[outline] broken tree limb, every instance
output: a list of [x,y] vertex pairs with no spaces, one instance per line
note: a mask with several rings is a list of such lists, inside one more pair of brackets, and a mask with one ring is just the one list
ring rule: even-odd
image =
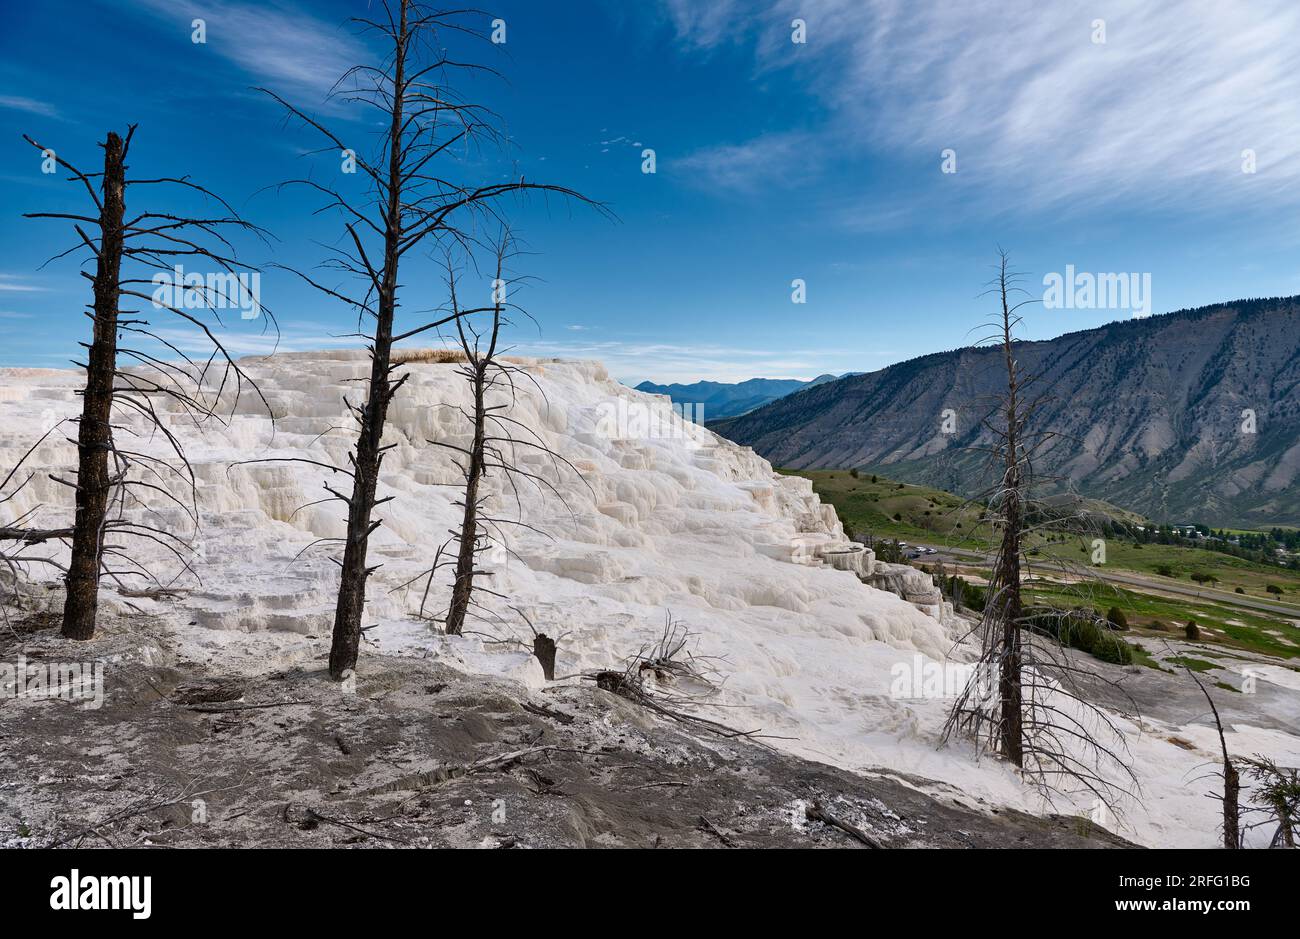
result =
[[737,847],[737,843],[732,839],[720,830],[706,817],[702,815],[699,818],[698,828],[714,836],[725,846],[731,848]]
[[408,840],[382,834],[358,827],[334,818],[322,814],[309,807],[305,807],[307,818],[315,822],[324,822],[338,826],[369,837],[401,844],[411,844]]
[[0,541],[20,541],[26,544],[31,545],[48,541],[72,537],[74,529],[70,528],[52,529],[28,529],[9,527],[0,527]]
[[566,725],[571,724],[575,721],[575,717],[571,715],[552,709],[543,705],[537,705],[526,702],[521,702],[521,707],[525,710],[536,715],[549,718]]
[[805,808],[806,818],[811,821],[817,821],[846,833],[868,847],[875,849],[882,849],[883,845],[852,824],[840,819],[829,812],[821,805],[820,801],[815,800]]
[[302,706],[314,704],[313,702],[305,701],[286,701],[282,702],[273,702],[257,704],[247,704],[226,706],[190,705],[186,709],[200,713],[222,713],[236,711],[265,709],[283,706]]

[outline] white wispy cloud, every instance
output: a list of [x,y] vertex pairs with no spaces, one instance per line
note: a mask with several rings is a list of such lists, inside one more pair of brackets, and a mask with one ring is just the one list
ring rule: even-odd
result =
[[738,144],[725,144],[699,150],[675,162],[675,169],[694,185],[707,189],[718,189],[747,194],[769,183],[790,181],[796,173],[807,170],[816,153],[807,134],[792,132],[766,135]]
[[[660,0],[684,47],[706,51],[727,43],[751,44],[760,70],[794,70],[831,111],[824,133],[853,150],[909,155],[931,161],[938,177],[941,149],[952,148],[959,154],[955,182],[990,200],[1012,191],[1045,207],[1069,205],[1082,198],[1134,204],[1228,205],[1300,200],[1300,72],[1293,60],[1300,33],[1300,5],[1291,0],[1254,0],[1250,3],[1193,0],[1153,3],[1142,0],[966,0],[961,3],[919,3],[912,0]],[[790,22],[797,17],[807,22],[807,45],[790,43]],[[1244,150],[1255,151],[1257,174],[1242,173]],[[1105,43],[1094,43],[1094,20],[1105,20]],[[768,167],[750,160],[754,173],[769,173]],[[735,183],[742,172],[739,163],[731,172]]]
[[206,25],[206,43],[195,45],[196,54],[213,54],[234,63],[258,82],[291,99],[304,99],[304,103],[318,104],[344,71],[371,58],[348,24],[322,19],[312,14],[310,6],[279,2],[237,2],[226,0],[130,0],[138,8],[189,36],[193,20],[200,17]]
[[43,101],[24,96],[0,95],[0,109],[17,110],[49,117],[59,117],[59,113],[53,105]]
[[24,293],[33,292],[44,292],[49,288],[29,283],[19,275],[0,273],[0,292]]
[[567,341],[522,338],[511,344],[511,354],[601,361],[613,376],[629,384],[651,379],[657,383],[706,381],[737,382],[757,377],[810,379],[824,373],[861,370],[864,354],[850,349],[758,349],[715,344],[679,344],[615,340],[582,342],[575,337]]
[[730,39],[739,39],[746,28],[742,25],[745,15],[768,4],[762,3],[745,4],[735,0],[663,0],[663,6],[679,37],[686,44],[705,51]]

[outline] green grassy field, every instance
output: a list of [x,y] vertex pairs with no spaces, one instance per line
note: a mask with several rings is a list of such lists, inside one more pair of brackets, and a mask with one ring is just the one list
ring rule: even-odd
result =
[[[844,470],[784,471],[810,479],[822,500],[834,506],[842,522],[855,538],[874,537],[989,552],[992,532],[980,522],[982,508],[945,491],[902,483],[865,472],[855,476]],[[1203,642],[1286,658],[1300,657],[1300,627],[1274,615],[1243,610],[1213,599],[1163,596],[1106,584],[1070,584],[1036,581],[1027,585],[1028,602],[1067,607],[1090,607],[1104,615],[1111,606],[1118,606],[1130,621],[1135,639],[1183,638],[1186,622],[1194,619],[1201,628]],[[1106,569],[1138,573],[1156,579],[1197,587],[1192,574],[1213,576],[1213,589],[1256,598],[1300,605],[1300,573],[1266,565],[1191,546],[1132,543],[1111,538],[1106,541]],[[1056,541],[1037,536],[1029,541],[1030,551],[1049,568],[1053,558],[1088,567],[1092,552],[1091,538],[1061,535]],[[1267,592],[1268,583],[1282,588],[1281,596]],[[1105,511],[1104,503],[1095,503],[1094,510]],[[1173,575],[1170,579],[1159,573],[1166,568]]]
[[[1300,572],[1270,566],[1200,548],[1175,545],[1138,544],[1111,539],[1106,544],[1106,567],[1159,577],[1165,576],[1160,572],[1166,569],[1173,573],[1171,579],[1186,585],[1197,585],[1192,575],[1209,575],[1215,578],[1214,582],[1206,585],[1218,590],[1236,593],[1240,587],[1242,595],[1292,604],[1300,608]],[[1090,559],[1087,546],[1082,547],[1076,543],[1045,546],[1039,550],[1042,554],[1082,561]],[[1266,590],[1269,583],[1279,587],[1283,593],[1275,595]]]
[[1112,606],[1121,609],[1129,623],[1132,639],[1184,639],[1187,622],[1194,620],[1200,630],[1200,641],[1283,658],[1300,658],[1300,628],[1288,621],[1195,599],[1174,599],[1102,584],[1060,584],[1037,581],[1026,584],[1026,603],[1064,608],[1089,608],[1104,616]]
[[940,490],[905,484],[866,474],[855,477],[843,470],[815,471],[782,471],[810,479],[822,500],[834,506],[842,522],[855,534],[920,542],[940,542],[950,546],[980,550],[988,547],[988,526],[981,531],[978,522],[982,510],[977,506],[966,506],[962,498]]
[[[990,527],[980,524],[981,508],[945,491],[907,484],[868,474],[853,475],[843,470],[787,471],[811,480],[821,498],[834,506],[842,522],[855,535],[904,540],[913,543],[933,543],[972,550],[991,550]],[[1238,587],[1245,596],[1300,605],[1300,573],[1191,546],[1134,543],[1111,538],[1106,541],[1106,567],[1160,578],[1162,569],[1169,569],[1175,582],[1195,586],[1193,575],[1213,576],[1212,588],[1235,593]],[[1075,564],[1089,564],[1092,552],[1091,538],[1063,535],[1055,542],[1032,536],[1026,543],[1043,560],[1055,558]],[[1276,596],[1266,589],[1272,583],[1283,591]],[[1116,509],[1109,509],[1117,514],[1128,514]]]

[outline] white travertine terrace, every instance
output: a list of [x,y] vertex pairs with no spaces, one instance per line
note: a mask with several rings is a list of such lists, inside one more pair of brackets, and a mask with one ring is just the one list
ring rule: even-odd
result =
[[[508,549],[487,556],[492,585],[541,630],[559,638],[558,675],[613,666],[660,636],[668,612],[697,634],[698,652],[723,657],[719,719],[779,737],[774,744],[827,763],[921,776],[964,800],[1043,809],[1012,774],[994,760],[976,761],[967,747],[936,748],[948,701],[891,694],[900,667],[971,656],[957,641],[966,627],[953,620],[919,571],[876,563],[871,552],[848,541],[832,507],[821,504],[807,480],[779,475],[759,456],[680,418],[665,398],[641,394],[614,381],[594,362],[520,360],[517,398],[509,414],[568,462],[520,445],[519,465],[549,480],[560,495],[518,480],[518,497],[501,472],[488,479],[491,515],[522,519],[546,535],[507,525]],[[169,419],[195,469],[202,526],[195,540],[197,581],[179,599],[125,599],[103,586],[105,613],[129,616],[138,609],[166,620],[185,655],[252,672],[319,659],[328,641],[338,577],[331,544],[308,545],[343,534],[342,506],[325,500],[326,469],[304,463],[239,461],[300,457],[345,467],[353,430],[342,399],[357,398],[370,365],[361,352],[334,351],[242,360],[278,415],[274,427],[256,396],[246,392],[229,424],[196,428],[173,410]],[[545,683],[535,659],[490,637],[530,636],[521,618],[502,602],[488,603],[503,618],[470,625],[478,633],[451,640],[414,618],[424,583],[399,589],[426,568],[458,519],[459,475],[450,451],[426,441],[466,444],[468,388],[453,364],[415,363],[390,412],[380,495],[395,497],[376,512],[385,522],[371,539],[370,561],[381,566],[369,586],[364,655],[379,653],[440,656],[458,667],[510,676],[533,688]],[[1200,723],[1175,729],[1192,750],[1168,741],[1173,729],[1123,722],[1147,793],[1126,821],[1125,833],[1151,844],[1213,845],[1212,805],[1188,782],[1218,749],[1212,730]],[[45,429],[77,412],[77,371],[0,369],[0,466],[9,467]],[[0,523],[39,505],[33,524],[53,526],[70,519],[71,491],[47,474],[68,475],[76,454],[62,433],[55,433],[33,453],[31,484],[0,510]],[[1269,752],[1283,762],[1300,762],[1300,742],[1285,733],[1237,725],[1228,740],[1236,752]],[[184,514],[158,498],[149,509],[154,523],[186,531]],[[147,541],[137,551],[170,577],[177,565]],[[449,592],[450,571],[442,571],[431,589],[430,609],[440,612]],[[166,442],[156,437],[136,444],[162,457]],[[118,435],[143,428],[124,413]],[[186,487],[175,478],[171,491],[187,499]],[[55,581],[52,569],[32,574]]]

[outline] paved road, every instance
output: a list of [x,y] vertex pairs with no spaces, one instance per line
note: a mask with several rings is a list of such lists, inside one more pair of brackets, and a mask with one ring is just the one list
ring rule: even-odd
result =
[[[1256,598],[1207,588],[1191,587],[1126,571],[1105,571],[1090,567],[1089,572],[1104,581],[1196,598],[1246,609],[1282,615],[1294,619],[1300,619],[1300,608]],[[975,560],[991,566],[992,556],[984,553],[966,549],[932,545],[937,553],[928,557],[947,557],[952,560]],[[909,547],[923,547],[916,545]]]

